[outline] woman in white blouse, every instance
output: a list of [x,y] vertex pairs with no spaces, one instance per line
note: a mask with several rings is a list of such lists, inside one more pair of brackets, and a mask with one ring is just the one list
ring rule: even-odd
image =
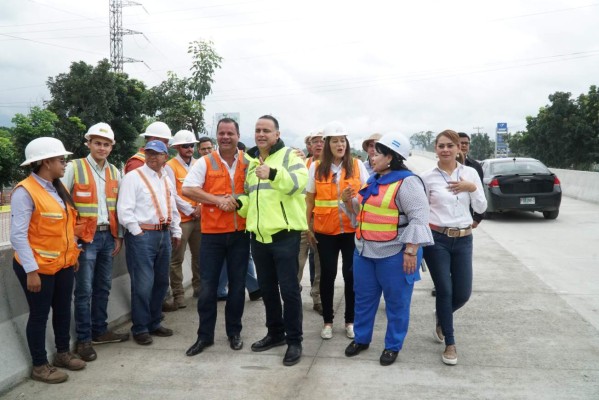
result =
[[424,258],[429,268],[436,290],[436,307],[434,337],[438,342],[445,342],[446,347],[442,355],[442,361],[448,365],[457,365],[457,353],[455,343],[453,323],[453,313],[464,305],[469,299],[472,289],[472,251],[473,247],[472,228],[472,217],[469,209],[470,205],[476,213],[483,214],[487,206],[480,178],[474,169],[461,164],[463,157],[460,151],[459,135],[454,131],[446,130],[436,135],[435,148],[438,159],[437,166],[422,175],[430,205],[430,215],[429,224],[432,231],[435,245],[424,248]]

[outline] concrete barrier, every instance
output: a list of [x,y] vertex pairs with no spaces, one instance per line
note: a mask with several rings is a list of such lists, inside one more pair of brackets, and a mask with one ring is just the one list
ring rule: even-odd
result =
[[[13,252],[10,246],[1,246],[0,251],[0,395],[30,375],[31,371],[31,360],[27,344],[25,331],[28,317],[28,307],[25,296],[12,268]],[[108,321],[110,329],[130,319],[130,281],[125,262],[125,248],[114,260],[112,288],[108,306]],[[50,316],[48,321],[46,347],[50,361],[55,351],[54,338]],[[191,276],[190,255],[188,250],[183,266],[184,276],[184,286],[189,286],[191,282]],[[71,340],[73,344],[76,339],[73,319],[71,325]]]
[[561,183],[562,193],[567,196],[577,199],[594,203],[599,203],[599,173],[597,172],[570,170],[551,168],[549,169],[557,175]]

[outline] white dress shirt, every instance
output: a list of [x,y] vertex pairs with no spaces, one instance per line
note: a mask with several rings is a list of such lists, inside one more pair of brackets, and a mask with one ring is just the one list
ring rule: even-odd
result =
[[[181,198],[181,193],[175,193],[175,199],[177,206],[179,212],[185,214],[183,215],[189,216],[195,211],[195,207],[194,207],[189,203]],[[178,154],[174,159],[181,164],[188,173],[190,169],[194,164],[197,160],[192,158],[189,166]],[[166,164],[165,169],[174,187],[176,187],[176,179],[175,174],[173,170],[170,165]]]
[[[139,224],[159,224],[160,222],[152,200],[151,193],[139,174],[134,170],[124,176],[119,193],[119,197],[117,205],[117,210],[120,223],[133,235],[139,235],[142,231]],[[165,218],[168,218],[168,211],[167,198],[165,192],[165,181],[169,190],[168,202],[170,200],[172,209],[170,229],[172,236],[177,238],[181,238],[180,217],[175,200],[175,188],[164,169],[161,170],[161,176],[144,164],[139,170],[146,176],[156,196],[161,211]]]
[[[183,183],[183,187],[198,187],[202,189],[205,182],[205,178],[207,170],[207,166],[208,160],[206,155],[197,161],[190,169],[188,174]],[[225,166],[229,173],[230,178],[233,183],[234,180],[235,172],[238,161],[238,152],[235,153],[233,165],[229,166],[228,164],[222,157],[219,151],[217,151],[218,156],[220,157],[221,161]]]
[[[465,228],[472,224],[473,220],[469,210],[470,205],[476,213],[482,214],[486,211],[487,203],[480,178],[475,169],[458,163],[456,168],[450,176],[436,166],[432,169],[422,174],[421,177],[425,184],[426,191],[430,206],[430,212],[429,223],[441,227]],[[473,192],[462,192],[456,195],[448,190],[449,181],[459,181],[460,177],[469,182],[475,183],[477,189]]]
[[[310,166],[309,171],[309,175],[308,182],[306,186],[306,192],[311,193],[316,193],[315,172],[317,163],[313,162]],[[365,185],[370,175],[362,162],[358,162],[360,173],[360,181],[362,186]],[[331,163],[331,174],[340,174],[342,170],[342,162],[338,165]],[[361,188],[353,188],[356,192]],[[337,181],[338,191],[339,189],[339,182]]]

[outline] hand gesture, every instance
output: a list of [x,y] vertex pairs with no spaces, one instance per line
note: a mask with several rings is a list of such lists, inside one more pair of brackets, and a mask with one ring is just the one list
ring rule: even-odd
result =
[[260,165],[256,168],[255,172],[257,177],[260,179],[268,179],[268,178],[270,174],[270,168],[268,165],[264,164],[264,162],[261,156],[259,158]]
[[459,181],[449,181],[448,184],[447,189],[454,194],[458,194],[462,192],[472,192],[476,191],[477,188],[475,184],[471,182],[464,180],[462,176],[461,178],[460,176]]
[[350,185],[344,189],[341,194],[341,199],[343,202],[347,202],[351,201],[352,198],[356,196],[356,193],[352,186]]

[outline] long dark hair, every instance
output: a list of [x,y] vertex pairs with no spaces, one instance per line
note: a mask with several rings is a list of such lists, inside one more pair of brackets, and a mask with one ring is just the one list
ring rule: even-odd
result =
[[405,166],[403,157],[388,147],[376,141],[375,146],[376,151],[384,156],[390,155],[392,157],[389,168],[393,171],[404,170],[410,170]]
[[[52,184],[57,192],[58,196],[62,199],[64,203],[69,205],[75,209],[76,207],[74,202],[70,194],[62,183],[60,179],[57,178],[52,181]],[[33,165],[32,171],[37,174],[41,168],[44,160],[41,160]]]
[[[331,136],[326,136],[324,146],[320,156],[320,162],[315,171],[315,177],[320,180],[326,179],[329,175],[334,157],[330,147]],[[342,161],[342,168],[345,169],[347,178],[351,178],[353,175],[353,158],[351,154],[349,143],[346,136],[342,136],[346,142],[346,149]]]

